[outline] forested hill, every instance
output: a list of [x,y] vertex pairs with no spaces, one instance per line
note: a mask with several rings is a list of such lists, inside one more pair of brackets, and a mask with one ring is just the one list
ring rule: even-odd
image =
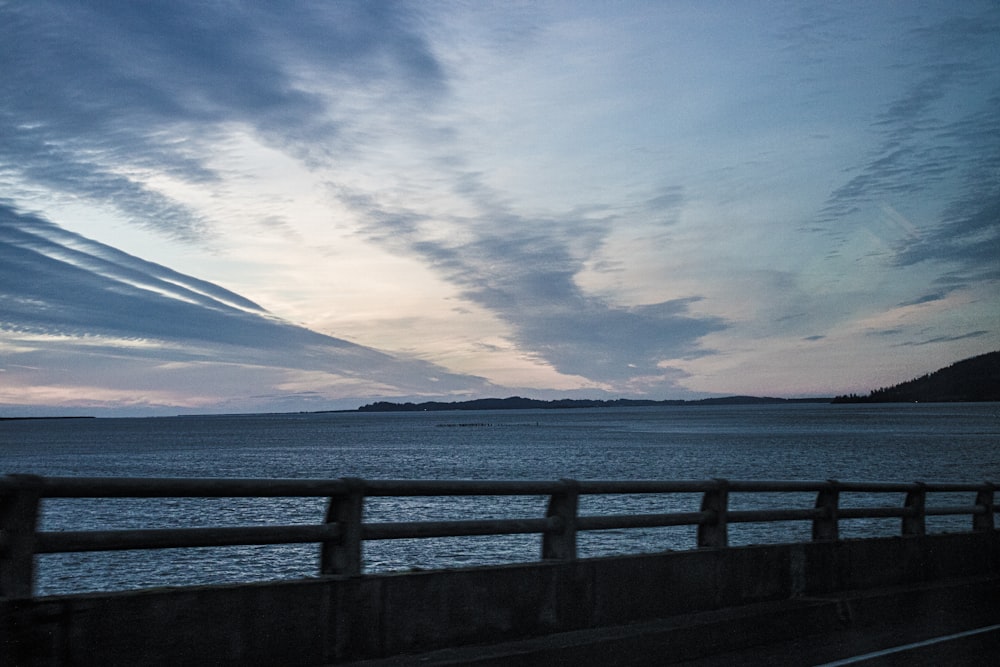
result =
[[850,395],[837,397],[833,400],[838,403],[851,402],[959,402],[1000,401],[1000,350],[963,360],[924,376],[889,387],[874,390],[867,396]]
[[450,410],[494,410],[517,409],[551,409],[609,407],[627,407],[699,405],[768,404],[802,402],[830,402],[830,398],[795,399],[743,396],[734,396],[693,400],[661,400],[624,399],[606,400],[572,399],[544,400],[516,397],[491,398],[454,402],[447,402],[397,403],[381,401],[357,408],[359,412],[437,411]]

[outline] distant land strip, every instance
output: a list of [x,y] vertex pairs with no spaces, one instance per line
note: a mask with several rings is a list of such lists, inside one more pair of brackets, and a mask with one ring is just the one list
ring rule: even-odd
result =
[[22,416],[6,417],[0,416],[0,421],[32,420],[43,420],[66,419],[94,419],[96,416],[88,415],[82,415],[80,416]]
[[358,412],[398,412],[421,411],[473,410],[550,409],[593,408],[707,405],[745,405],[801,403],[830,403],[832,398],[801,398],[793,399],[746,396],[735,396],[689,400],[661,400],[627,399],[602,400],[596,399],[567,399],[545,400],[525,398],[516,396],[505,398],[490,398],[451,402],[432,401],[417,403],[398,403],[383,401],[372,403],[358,408]]
[[695,400],[660,400],[626,399],[603,400],[575,399],[542,400],[519,397],[479,399],[453,402],[434,401],[414,403],[375,402],[358,408],[357,412],[389,412],[471,410],[548,409],[718,405],[749,405],[805,403],[974,402],[987,402],[1000,401],[1000,350],[966,359],[918,378],[889,387],[874,390],[866,396],[854,394],[829,398],[784,398],[741,396],[718,397]]

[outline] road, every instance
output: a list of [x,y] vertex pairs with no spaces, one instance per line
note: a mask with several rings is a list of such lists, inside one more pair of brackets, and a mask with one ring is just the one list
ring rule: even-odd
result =
[[351,663],[357,667],[445,666],[530,667],[543,664],[552,667],[627,667],[677,665],[688,667],[897,667],[1000,666],[1000,577],[988,576],[816,597],[805,597],[614,627],[594,628],[490,645],[458,647],[421,654]]
[[968,629],[943,635],[915,638],[918,633],[905,631],[898,628],[882,633],[862,633],[850,631],[832,636],[803,638],[761,647],[756,647],[715,655],[707,658],[677,663],[689,667],[712,667],[780,665],[784,666],[837,667],[958,667],[971,666],[994,667],[1000,663],[1000,623]]

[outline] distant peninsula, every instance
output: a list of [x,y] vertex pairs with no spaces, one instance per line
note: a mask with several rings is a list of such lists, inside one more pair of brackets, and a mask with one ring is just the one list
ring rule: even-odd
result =
[[470,410],[558,409],[668,406],[782,404],[791,403],[830,403],[832,398],[815,398],[793,399],[745,396],[734,396],[693,400],[660,400],[626,399],[601,400],[597,399],[569,399],[541,400],[514,396],[506,398],[489,398],[452,402],[443,402],[433,401],[417,403],[398,403],[381,401],[359,407],[358,412],[392,412]]
[[453,402],[431,401],[416,403],[379,401],[359,407],[357,412],[396,412],[597,408],[667,406],[752,405],[805,403],[879,403],[902,402],[983,402],[1000,401],[1000,350],[963,360],[929,374],[891,387],[876,389],[865,396],[854,394],[833,397],[801,398],[793,399],[736,395],[695,400],[597,399],[568,399],[542,400],[514,396],[506,398],[487,398]]
[[940,402],[985,402],[1000,401],[1000,351],[996,351],[963,360],[918,378],[892,386],[873,390],[866,397],[854,394],[834,397],[833,403]]

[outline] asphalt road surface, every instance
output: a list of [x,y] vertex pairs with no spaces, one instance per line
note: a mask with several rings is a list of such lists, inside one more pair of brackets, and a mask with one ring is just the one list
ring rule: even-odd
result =
[[859,667],[961,667],[968,666],[997,667],[1000,663],[1000,624],[962,630],[964,631],[918,639],[899,630],[873,635],[855,636],[851,633],[827,637],[811,637],[721,654],[680,664],[690,667],[768,666]]

